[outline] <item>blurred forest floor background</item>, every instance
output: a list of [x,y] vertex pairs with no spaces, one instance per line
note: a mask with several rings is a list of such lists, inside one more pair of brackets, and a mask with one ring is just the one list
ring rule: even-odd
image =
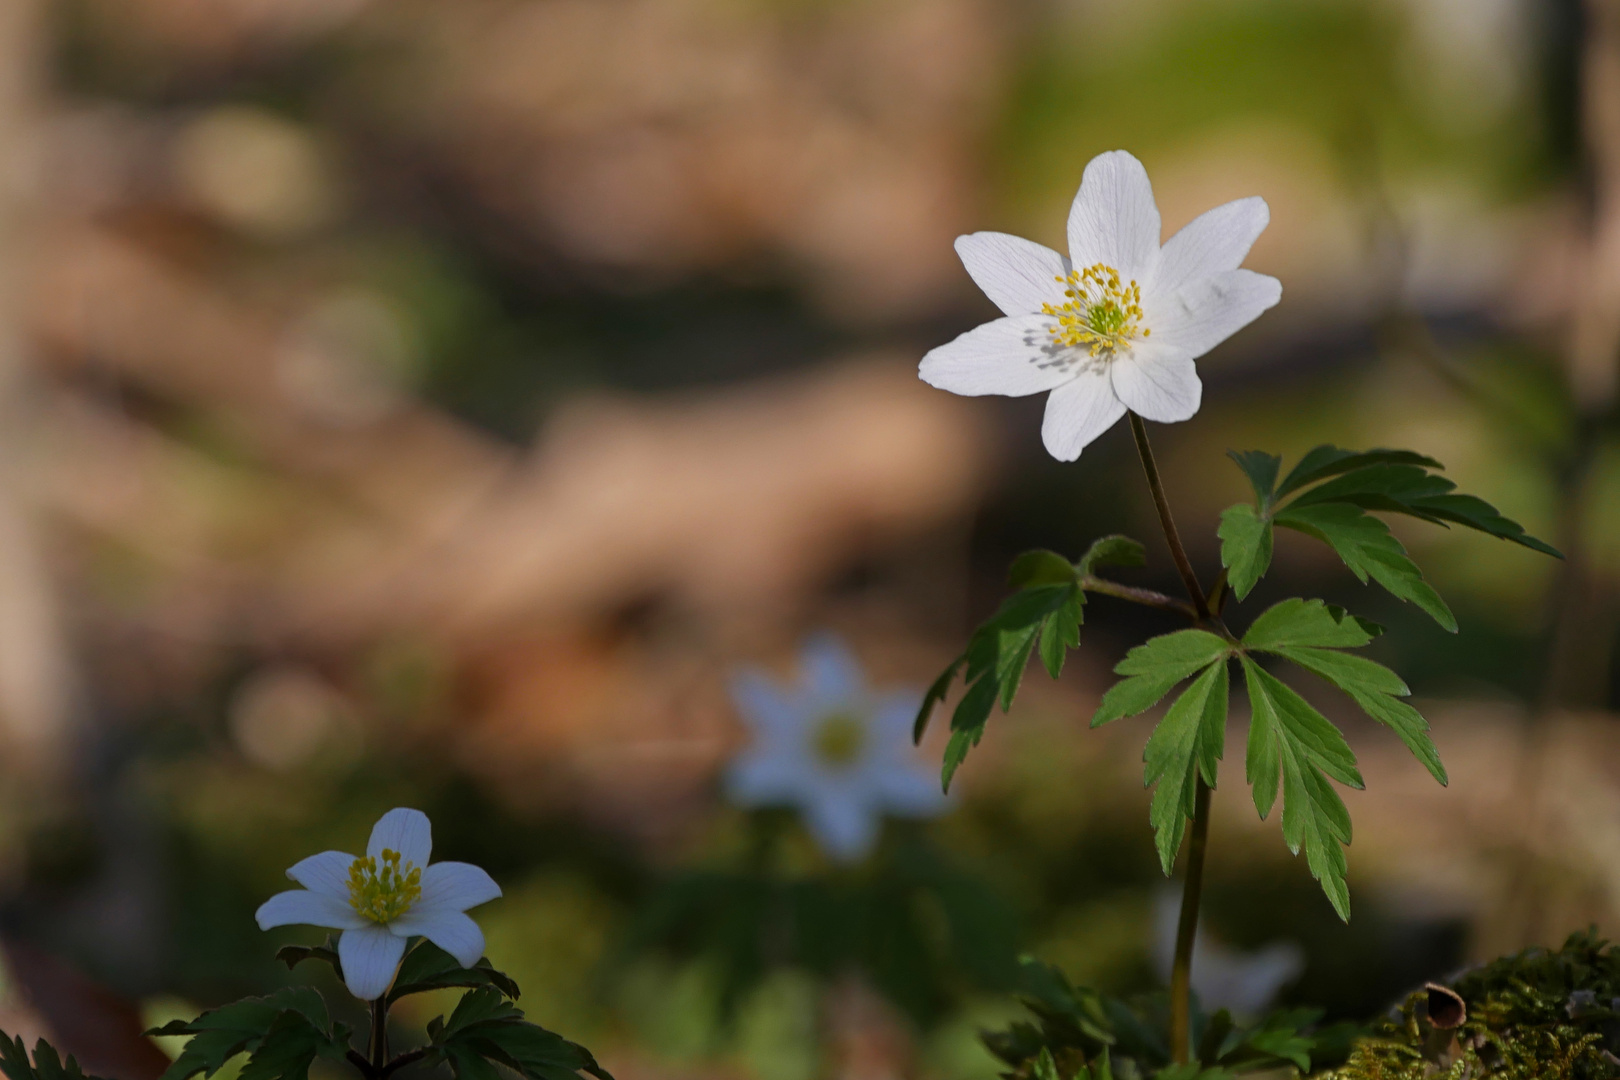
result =
[[[1440,790],[1396,742],[1322,701],[1351,730],[1370,790],[1353,796],[1355,921],[1344,927],[1237,786],[1217,794],[1209,928],[1234,948],[1297,940],[1307,965],[1284,997],[1367,1017],[1426,976],[1590,924],[1620,924],[1620,485],[1620,6],[1603,0],[9,0],[0,12],[0,878],[7,1028],[51,1032],[93,1068],[135,1078],[150,1062],[92,1033],[178,1013],[286,980],[250,915],[303,853],[356,844],[380,809],[413,804],[434,816],[437,853],[487,866],[508,894],[482,914],[492,959],[520,981],[531,1017],[590,1044],[620,1077],[991,1076],[975,1028],[1017,1012],[1004,995],[963,986],[921,1027],[851,989],[831,1018],[804,974],[772,972],[727,1025],[714,1020],[712,971],[671,957],[608,963],[629,918],[662,873],[705,857],[737,823],[717,799],[716,772],[743,739],[725,689],[739,663],[787,668],[807,632],[836,628],[884,683],[925,685],[997,600],[1009,556],[1033,545],[1072,551],[1121,526],[1150,543],[1143,583],[1175,587],[1123,427],[1065,467],[1040,451],[1037,400],[955,399],[915,379],[921,353],[988,315],[950,246],[959,232],[998,228],[1058,246],[1067,203],[1094,153],[1127,147],[1150,167],[1168,233],[1216,202],[1259,193],[1273,217],[1249,264],[1284,281],[1281,307],[1204,361],[1205,407],[1195,421],[1158,432],[1174,506],[1201,566],[1216,563],[1215,514],[1245,491],[1225,449],[1400,445],[1440,458],[1455,479],[1570,554],[1560,566],[1481,536],[1413,530],[1408,540],[1463,624],[1454,638],[1287,537],[1256,604],[1306,588],[1392,626],[1378,653],[1412,681],[1452,775]],[[1140,726],[1083,731],[1113,662],[1158,617],[1096,599],[1079,659],[1056,685],[1041,678],[964,771],[964,794],[932,835],[999,889],[1019,918],[1021,947],[1111,990],[1151,986],[1158,891],[1139,780]]]

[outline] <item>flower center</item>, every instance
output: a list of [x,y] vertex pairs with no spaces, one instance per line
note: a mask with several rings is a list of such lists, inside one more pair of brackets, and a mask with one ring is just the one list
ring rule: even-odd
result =
[[385,848],[381,854],[381,865],[375,857],[363,856],[355,859],[350,868],[348,884],[351,905],[358,914],[376,923],[385,924],[405,914],[420,895],[421,869],[409,862],[401,863],[401,854]]
[[812,740],[812,747],[815,754],[823,763],[835,768],[844,768],[854,763],[859,757],[866,742],[867,735],[865,725],[860,718],[850,713],[841,712],[826,716],[818,724]]
[[1064,301],[1060,306],[1043,302],[1042,313],[1053,317],[1058,321],[1048,328],[1053,344],[1069,347],[1086,347],[1092,355],[1113,350],[1137,336],[1148,337],[1152,330],[1138,328],[1143,315],[1140,305],[1140,287],[1134,279],[1123,285],[1118,271],[1104,264],[1099,263],[1082,270],[1072,270],[1065,276],[1057,276],[1053,279],[1065,286]]

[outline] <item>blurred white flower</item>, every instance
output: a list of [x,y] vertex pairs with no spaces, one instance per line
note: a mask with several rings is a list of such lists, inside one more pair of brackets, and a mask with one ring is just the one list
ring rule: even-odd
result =
[[797,685],[781,686],[759,670],[745,670],[733,680],[732,692],[737,707],[753,731],[754,741],[729,765],[725,784],[732,800],[742,806],[796,805],[823,850],[840,861],[857,860],[871,849],[885,813],[911,817],[937,816],[947,805],[937,774],[921,766],[913,755],[910,732],[921,696],[914,692],[875,692],[867,687],[858,662],[838,640],[826,635],[809,641],[801,654],[802,677]]
[[1146,171],[1138,160],[1123,150],[1094,157],[1087,167],[1068,219],[1069,257],[1013,235],[984,232],[959,237],[955,246],[970,276],[1007,317],[980,326],[929,352],[920,364],[921,379],[956,394],[1022,396],[1050,390],[1042,432],[1046,448],[1057,460],[1071,460],[1130,409],[1146,419],[1167,423],[1187,420],[1199,409],[1202,387],[1193,362],[1277,303],[1282,289],[1277,279],[1238,268],[1269,219],[1268,204],[1257,196],[1225,204],[1196,218],[1161,247],[1161,221]]
[[276,894],[259,908],[255,916],[261,929],[302,923],[341,931],[337,949],[348,990],[362,1000],[373,1001],[387,991],[410,937],[420,935],[446,951],[465,968],[473,966],[484,953],[484,934],[464,911],[503,895],[500,888],[484,870],[466,863],[442,862],[429,865],[431,829],[427,815],[413,809],[397,808],[384,815],[375,825],[364,857],[331,850],[304,859],[286,871],[289,877],[305,888]]
[[[1249,953],[1233,949],[1216,940],[1200,925],[1195,941],[1191,969],[1191,985],[1204,1009],[1213,1010],[1224,1008],[1241,1018],[1258,1016],[1269,1007],[1281,989],[1299,977],[1305,968],[1304,951],[1298,943],[1284,940],[1271,942]],[[1168,983],[1173,964],[1181,898],[1172,891],[1161,891],[1156,904],[1153,949],[1154,964],[1163,979]]]

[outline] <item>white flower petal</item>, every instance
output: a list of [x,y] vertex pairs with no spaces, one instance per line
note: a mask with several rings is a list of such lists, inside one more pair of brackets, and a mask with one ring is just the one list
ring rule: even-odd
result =
[[836,707],[852,702],[864,694],[864,674],[855,656],[843,642],[831,634],[818,634],[807,641],[802,648],[800,659],[804,686],[810,699],[818,705]]
[[1156,298],[1146,315],[1147,325],[1152,328],[1152,344],[1174,346],[1193,358],[1201,356],[1251,322],[1281,299],[1281,286],[1278,279],[1239,268],[1217,274],[1188,285],[1172,297]]
[[837,860],[847,862],[857,860],[869,851],[877,838],[880,815],[854,791],[827,787],[803,807],[806,824],[825,852]]
[[1181,422],[1197,413],[1201,400],[1201,384],[1193,359],[1187,352],[1166,342],[1161,343],[1156,335],[1151,340],[1135,342],[1129,352],[1121,352],[1109,367],[1114,392],[1124,405],[1144,418],[1162,423]]
[[306,858],[287,870],[287,876],[309,890],[341,901],[346,905],[349,897],[348,876],[356,857],[346,853],[337,851],[328,851]]
[[942,789],[938,772],[926,771],[907,763],[886,768],[872,778],[872,788],[880,797],[883,806],[893,814],[906,817],[934,817],[946,810],[950,802]]
[[918,369],[922,380],[935,387],[965,396],[996,395],[1021,396],[1053,389],[1071,379],[1077,357],[1074,350],[1052,346],[1048,328],[1054,320],[1041,314],[998,319],[969,331],[926,354]]
[[766,806],[798,802],[810,782],[812,766],[807,752],[801,749],[790,749],[783,751],[749,750],[731,763],[725,774],[725,785],[728,797],[740,806]]
[[388,849],[400,853],[403,862],[424,868],[428,863],[431,852],[431,828],[428,816],[417,810],[397,807],[384,815],[374,826],[367,849],[369,857],[380,858],[383,850]]
[[444,907],[462,911],[488,902],[501,896],[502,890],[489,874],[479,867],[467,863],[449,861],[435,863],[425,868],[420,882],[421,893],[416,905],[433,908]]
[[1079,269],[1102,263],[1118,271],[1123,278],[1147,282],[1153,276],[1159,257],[1161,222],[1145,167],[1130,153],[1120,150],[1097,155],[1087,166],[1068,219],[1068,239],[1073,265]]
[[1068,260],[1056,251],[1019,237],[997,232],[979,232],[957,237],[955,248],[969,274],[984,293],[1009,317],[1040,312],[1043,303],[1061,303],[1064,287],[1057,280],[1069,272]]
[[463,912],[452,908],[428,907],[418,904],[403,916],[389,924],[388,929],[400,941],[412,935],[421,935],[454,957],[463,968],[470,968],[483,956],[485,945],[484,935],[478,925]]
[[369,924],[363,927],[345,930],[338,941],[338,951],[346,985],[351,993],[361,1000],[372,1001],[382,996],[392,982],[406,945],[405,939],[392,933],[384,926]]
[[804,709],[794,696],[788,694],[771,678],[757,669],[747,669],[736,674],[731,681],[731,695],[738,712],[760,738],[773,744],[795,734],[804,723]]
[[277,893],[258,908],[255,917],[262,931],[285,925],[306,925],[343,930],[355,929],[367,925],[367,920],[354,911],[346,900],[342,901],[321,893],[301,889]]
[[1204,213],[1177,232],[1163,247],[1158,272],[1152,283],[1153,290],[1168,296],[1193,283],[1216,274],[1239,268],[1253,244],[1269,222],[1269,208],[1263,198],[1250,197],[1225,204]]
[[1044,445],[1053,457],[1062,461],[1075,461],[1083,448],[1103,433],[1124,415],[1125,407],[1116,396],[1105,368],[1099,364],[1088,364],[1076,378],[1053,391],[1047,402],[1042,431]]

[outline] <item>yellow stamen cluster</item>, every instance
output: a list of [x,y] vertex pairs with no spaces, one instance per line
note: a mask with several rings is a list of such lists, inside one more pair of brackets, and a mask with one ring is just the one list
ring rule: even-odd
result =
[[351,906],[360,915],[376,923],[385,924],[403,915],[421,894],[421,869],[408,862],[401,864],[401,854],[385,848],[381,854],[381,866],[375,857],[363,856],[354,860],[349,873],[348,886]]
[[1081,270],[1072,270],[1065,276],[1055,276],[1054,280],[1065,287],[1065,300],[1060,306],[1043,302],[1042,313],[1053,317],[1058,321],[1048,328],[1053,344],[1069,347],[1087,347],[1092,355],[1113,350],[1136,336],[1148,337],[1152,330],[1138,328],[1143,315],[1140,305],[1140,287],[1134,279],[1125,286],[1118,271],[1104,264],[1099,263]]
[[823,718],[818,724],[812,740],[812,747],[816,755],[823,763],[838,768],[846,767],[858,760],[866,742],[867,734],[865,725],[859,717],[848,713],[834,713]]

